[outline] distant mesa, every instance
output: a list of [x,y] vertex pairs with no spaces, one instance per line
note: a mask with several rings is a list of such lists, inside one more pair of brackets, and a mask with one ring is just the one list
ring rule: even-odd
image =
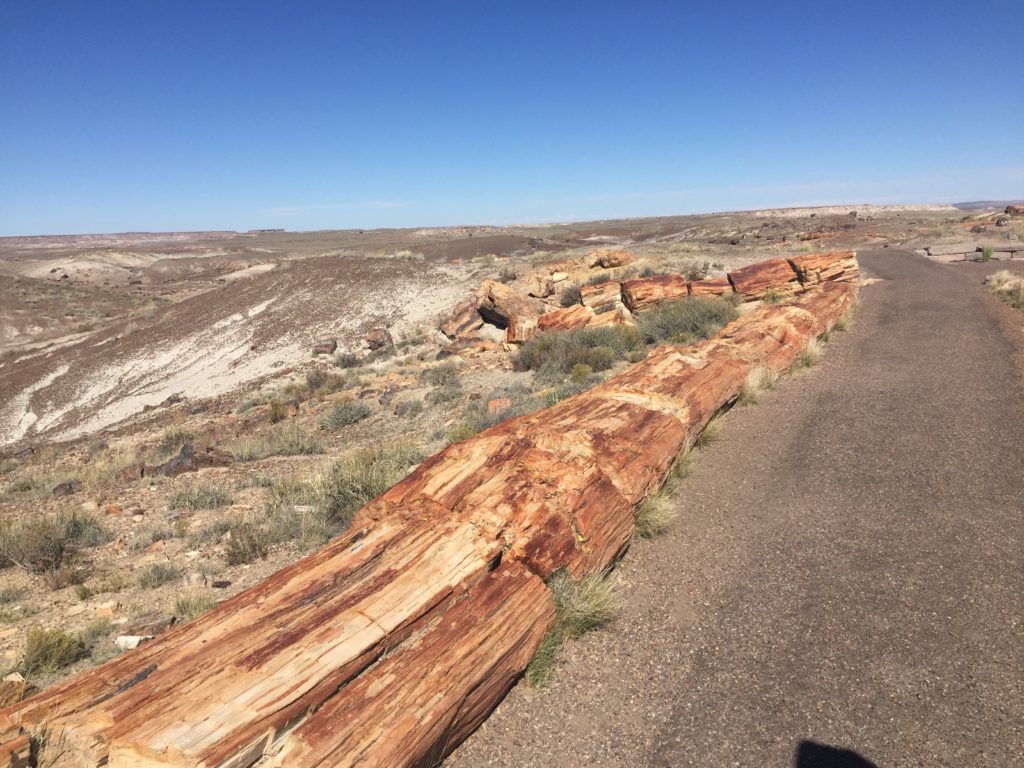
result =
[[247,231],[247,234],[261,234],[280,233],[284,233],[286,230],[282,228],[268,228],[266,229],[251,229]]

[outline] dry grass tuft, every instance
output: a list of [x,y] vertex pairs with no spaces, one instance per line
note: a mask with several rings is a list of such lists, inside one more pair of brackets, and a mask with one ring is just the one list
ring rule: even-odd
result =
[[756,366],[749,371],[743,383],[737,402],[741,405],[749,405],[757,402],[758,394],[762,391],[773,389],[776,378],[773,372],[764,366]]
[[196,590],[179,596],[175,604],[175,616],[182,622],[190,621],[213,608],[217,603],[216,598],[210,593]]

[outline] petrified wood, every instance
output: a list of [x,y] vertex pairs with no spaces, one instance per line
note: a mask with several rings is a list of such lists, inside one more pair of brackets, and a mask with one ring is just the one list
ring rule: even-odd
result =
[[803,290],[795,270],[786,259],[777,258],[755,263],[729,273],[728,277],[733,287],[745,302],[763,299],[767,292],[772,291],[778,300],[784,301],[792,298]]
[[571,306],[554,310],[541,315],[538,320],[538,327],[540,331],[553,330],[570,330],[583,327],[589,323],[595,316],[591,309],[581,304]]
[[733,293],[733,288],[727,276],[710,278],[702,280],[694,281],[690,283],[690,296],[725,296]]
[[689,288],[686,276],[667,274],[626,281],[622,283],[621,290],[623,301],[631,312],[640,312],[663,302],[678,300],[689,296]]
[[855,284],[827,282],[788,306],[762,305],[698,345],[657,347],[647,358],[594,388],[541,411],[505,422],[443,450],[357,513],[351,532],[207,613],[110,662],[0,711],[0,742],[10,755],[24,749],[26,735],[47,734],[43,757],[55,766],[211,766],[242,768],[262,760],[269,765],[433,766],[482,720],[521,673],[553,618],[552,600],[541,579],[564,567],[577,576],[610,566],[631,540],[636,505],[659,488],[680,452],[691,446],[710,418],[737,395],[748,372],[757,364],[781,370],[794,362],[811,339],[831,327],[855,300]]
[[789,262],[796,271],[800,280],[805,286],[814,285],[829,281],[851,281],[859,278],[859,267],[854,251],[834,251],[825,253],[803,255],[790,258]]

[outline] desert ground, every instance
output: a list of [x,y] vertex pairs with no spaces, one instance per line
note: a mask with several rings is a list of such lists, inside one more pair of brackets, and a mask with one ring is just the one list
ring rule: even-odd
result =
[[[936,727],[970,728],[964,720],[933,715],[937,708],[977,711],[999,693],[1006,704],[989,755],[994,760],[1021,746],[1020,693],[993,668],[964,672],[962,685],[920,693],[903,675],[939,676],[944,650],[921,615],[910,615],[873,673],[891,691],[880,717],[910,708],[920,714],[902,740],[858,731],[871,713],[829,712],[827,728],[800,728],[809,710],[843,698],[815,677],[796,698],[773,699],[772,680],[802,680],[802,656],[810,653],[832,667],[850,666],[850,641],[817,646],[816,625],[842,638],[854,637],[844,611],[877,603],[881,586],[871,578],[838,580],[833,563],[860,574],[858,563],[913,558],[916,584],[972,585],[971,608],[950,619],[948,630],[965,643],[974,626],[998,625],[998,606],[982,605],[987,584],[1008,589],[1020,559],[1008,551],[1020,521],[1003,480],[986,475],[969,488],[936,489],[965,462],[1018,478],[1020,361],[1019,269],[997,249],[1024,240],[1024,218],[995,207],[853,205],[549,225],[310,232],[200,232],[0,238],[0,541],[0,670],[6,675],[5,704],[95,666],[249,588],[339,534],[347,520],[324,512],[324,491],[380,460],[380,477],[359,491],[365,502],[448,443],[596,384],[635,361],[626,357],[553,375],[521,366],[502,326],[485,324],[473,342],[453,340],[439,329],[457,306],[489,279],[556,309],[574,288],[651,273],[710,279],[763,259],[846,249],[866,253],[862,318],[813,371],[797,376],[726,419],[719,442],[698,451],[692,475],[675,492],[683,515],[665,536],[633,547],[618,569],[625,608],[614,625],[566,645],[546,687],[520,683],[484,727],[448,759],[452,766],[563,764],[569,747],[582,765],[717,765],[752,748],[792,752],[792,739],[743,742],[752,731],[852,745],[870,743],[880,764],[950,764]],[[934,556],[964,503],[987,516],[970,524],[975,548],[939,567]],[[917,537],[910,551],[892,543],[891,501],[903,494],[915,514]],[[943,389],[931,374],[964,339],[981,340],[949,375],[956,389]],[[1020,654],[996,629],[977,646],[994,665]],[[941,264],[920,254],[962,244],[975,254],[968,263]],[[72,650],[51,655],[38,647],[41,630],[63,632]],[[824,606],[814,619],[780,624],[787,603]],[[935,467],[907,486],[896,472],[912,459]],[[968,423],[999,433],[999,413],[1008,419],[998,441],[971,440]],[[909,392],[925,389],[934,410],[917,420]],[[958,445],[956,457],[921,439],[921,429]],[[899,652],[923,644],[925,662],[898,666]],[[764,570],[767,557],[800,564],[793,573]],[[766,487],[782,522],[759,515]],[[775,700],[770,728],[754,701]],[[943,599],[929,592],[929,611],[953,611]],[[921,345],[920,332],[940,324],[946,329]],[[981,750],[984,733],[957,741]],[[63,549],[52,551],[56,529],[66,532]],[[844,511],[860,503],[865,514],[854,521]],[[653,724],[635,741],[637,718]],[[809,565],[799,558],[807,551],[823,553]],[[857,627],[866,643],[878,626]],[[710,707],[725,700],[735,717]],[[794,402],[817,405],[794,416]],[[643,715],[656,699],[670,705]],[[867,552],[880,536],[889,546]]]

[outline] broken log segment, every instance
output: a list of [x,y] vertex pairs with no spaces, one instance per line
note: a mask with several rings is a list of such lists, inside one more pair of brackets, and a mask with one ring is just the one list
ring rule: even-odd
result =
[[666,274],[645,278],[623,281],[621,288],[623,301],[632,313],[640,312],[667,301],[675,301],[687,297],[690,292],[687,278],[682,275]]
[[859,275],[859,270],[854,251],[834,251],[825,253],[803,255],[790,258],[789,261],[804,286],[809,286],[831,281],[838,282],[847,282],[856,279]]
[[192,621],[121,657],[0,712],[0,744],[42,731],[50,735],[45,749],[64,766],[248,766],[267,757],[285,765],[429,765],[442,756],[482,720],[524,668],[551,620],[551,599],[540,580],[562,567],[577,575],[608,567],[629,546],[637,504],[659,489],[679,453],[692,445],[711,416],[737,396],[747,373],[757,364],[781,371],[796,360],[809,341],[832,326],[855,300],[855,284],[827,282],[788,306],[760,306],[699,345],[658,347],[643,361],[589,390],[544,410],[503,423],[443,450],[357,513],[351,532]]
[[769,291],[774,292],[778,301],[788,301],[804,290],[796,271],[786,259],[776,258],[755,263],[729,273],[728,277],[733,287],[744,302],[762,300]]

